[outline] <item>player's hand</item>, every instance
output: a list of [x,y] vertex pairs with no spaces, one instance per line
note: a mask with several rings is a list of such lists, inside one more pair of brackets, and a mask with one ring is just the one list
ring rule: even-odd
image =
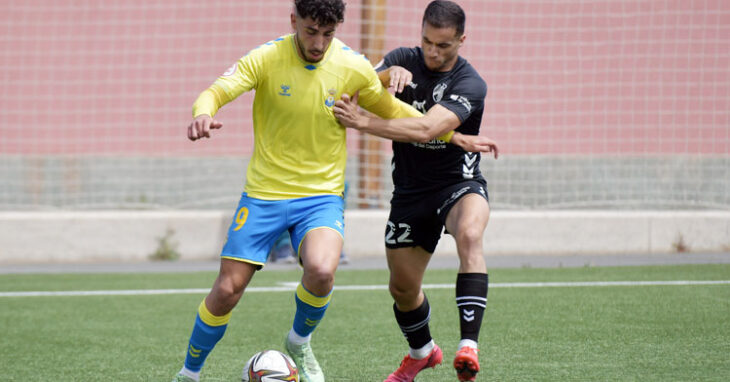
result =
[[333,110],[335,116],[340,123],[346,127],[351,128],[359,129],[367,124],[367,117],[360,113],[358,103],[359,92],[357,92],[351,97],[345,93],[342,94],[340,100],[336,100]]
[[201,138],[210,138],[210,129],[218,129],[222,127],[222,123],[217,121],[207,114],[203,114],[195,118],[190,124],[187,131],[188,137],[191,141],[194,141]]
[[468,152],[475,152],[492,153],[495,159],[498,159],[499,149],[497,142],[485,136],[473,135],[466,135],[456,132],[451,139],[450,143],[458,146]]
[[389,87],[394,89],[397,94],[403,92],[404,88],[411,83],[413,76],[411,72],[404,68],[400,66],[392,66],[388,68],[389,72],[390,82]]

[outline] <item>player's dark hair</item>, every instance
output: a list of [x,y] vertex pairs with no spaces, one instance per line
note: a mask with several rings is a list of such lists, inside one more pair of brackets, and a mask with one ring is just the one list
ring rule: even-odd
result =
[[422,24],[427,23],[436,28],[445,28],[454,27],[456,30],[456,35],[460,36],[464,33],[465,25],[465,14],[462,8],[454,2],[446,0],[433,0],[427,7],[424,13]]
[[320,25],[330,25],[340,23],[344,21],[345,3],[341,0],[294,0],[297,16],[304,18],[309,17]]

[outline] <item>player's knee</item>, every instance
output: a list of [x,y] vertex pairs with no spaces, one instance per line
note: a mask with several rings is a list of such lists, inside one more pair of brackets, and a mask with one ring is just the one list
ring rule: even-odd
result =
[[465,224],[460,227],[457,233],[456,238],[458,243],[468,244],[481,243],[483,239],[484,230],[478,225]]
[[220,299],[229,302],[236,303],[242,294],[245,288],[245,283],[240,280],[235,278],[223,277],[219,277],[214,286],[215,291],[215,295]]
[[390,283],[389,288],[390,293],[393,299],[400,305],[410,305],[413,301],[417,300],[419,293],[420,288],[411,288],[407,286],[394,283]]
[[307,285],[311,285],[312,292],[319,295],[326,294],[331,290],[334,283],[335,270],[324,265],[318,265],[314,266],[311,266],[306,269],[304,277],[307,279]]

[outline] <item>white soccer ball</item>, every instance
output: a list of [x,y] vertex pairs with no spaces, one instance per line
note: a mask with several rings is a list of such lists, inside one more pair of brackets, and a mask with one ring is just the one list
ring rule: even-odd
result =
[[298,370],[293,360],[287,355],[279,351],[273,350],[267,350],[255,354],[249,359],[243,369],[242,382],[278,382],[282,381],[293,382],[299,382],[299,377]]

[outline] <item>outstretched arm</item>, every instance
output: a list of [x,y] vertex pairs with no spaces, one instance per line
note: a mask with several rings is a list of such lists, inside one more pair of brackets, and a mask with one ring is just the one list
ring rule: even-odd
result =
[[[478,152],[493,153],[496,160],[499,154],[499,149],[496,142],[486,137],[471,135],[466,135],[453,131],[460,123],[458,117],[447,109],[439,105],[435,105],[426,115],[422,117],[387,120],[380,119],[375,115],[363,109],[359,109],[357,105],[357,93],[351,99],[347,94],[343,94],[342,99],[337,101],[333,110],[339,121],[346,127],[352,128],[388,139],[404,142],[424,142],[433,139],[435,132],[429,132],[428,128],[417,127],[413,129],[403,128],[397,123],[386,123],[390,122],[401,122],[409,120],[416,122],[420,120],[442,120],[441,124],[448,126],[450,130],[436,138],[442,139],[450,135],[450,143],[460,147],[464,150],[470,152]],[[421,135],[418,130],[426,132]]]
[[[353,128],[367,133],[396,141],[409,142],[427,142],[435,138],[450,137],[452,131],[458,127],[461,122],[456,114],[442,106],[436,104],[424,116],[411,115],[406,118],[388,119],[370,118],[359,113],[357,102],[358,94],[356,93],[352,98],[346,94],[342,94],[341,99],[336,102],[333,111],[337,119],[346,127]],[[385,92],[388,96],[392,97],[389,93]]]

